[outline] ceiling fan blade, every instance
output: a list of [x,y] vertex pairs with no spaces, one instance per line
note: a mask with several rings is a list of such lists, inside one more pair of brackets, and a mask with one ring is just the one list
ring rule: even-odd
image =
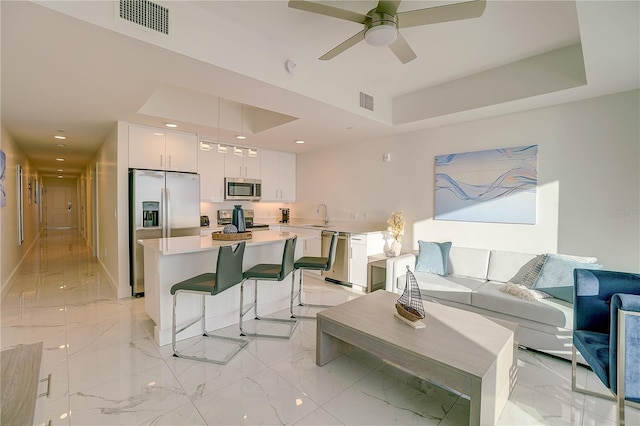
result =
[[364,40],[364,36],[365,30],[363,30],[356,34],[334,48],[319,58],[321,60],[329,60],[333,58],[359,42]]
[[388,1],[380,0],[376,9],[377,14],[378,13],[386,13],[390,15],[395,15],[400,4],[400,0],[394,1]]
[[367,18],[367,16],[359,13],[326,5],[318,3],[299,0],[290,0],[288,3],[288,7],[314,13],[363,24]]
[[413,60],[417,57],[415,53],[403,37],[399,31],[398,33],[396,41],[389,45],[390,50],[394,53],[403,64],[405,64]]
[[404,28],[443,22],[467,19],[479,17],[483,14],[486,6],[486,0],[474,0],[472,1],[410,11],[402,12],[397,14],[398,28]]

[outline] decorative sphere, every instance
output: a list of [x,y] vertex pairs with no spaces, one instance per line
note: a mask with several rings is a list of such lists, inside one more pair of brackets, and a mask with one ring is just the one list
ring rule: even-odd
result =
[[238,232],[238,231],[236,226],[232,224],[225,225],[222,231],[225,234],[234,234]]

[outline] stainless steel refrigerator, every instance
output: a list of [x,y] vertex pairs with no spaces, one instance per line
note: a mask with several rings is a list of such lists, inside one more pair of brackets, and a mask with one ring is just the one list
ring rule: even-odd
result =
[[200,182],[199,175],[190,173],[169,172],[148,170],[137,170],[131,169],[129,173],[130,217],[130,279],[133,295],[142,295],[144,291],[144,262],[143,247],[136,242],[141,239],[163,238],[185,236],[200,235]]

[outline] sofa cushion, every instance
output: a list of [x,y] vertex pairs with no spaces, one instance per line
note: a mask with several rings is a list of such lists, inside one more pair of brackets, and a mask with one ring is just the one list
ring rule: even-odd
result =
[[[485,281],[483,280],[450,275],[446,277],[423,272],[414,272],[419,287],[423,298],[432,297],[465,304],[471,304],[471,295],[472,291],[481,286]],[[402,290],[405,288],[406,280],[404,276],[398,278],[397,283],[398,289]]]
[[419,250],[416,262],[415,269],[416,272],[425,272],[444,276],[448,275],[448,258],[452,242],[437,243],[439,242],[430,242],[418,240]]
[[490,254],[490,250],[473,248],[456,247],[454,246],[450,248],[449,257],[449,265],[448,272],[453,275],[486,280]]
[[488,281],[473,292],[471,296],[471,304],[476,307],[527,319],[557,327],[572,329],[573,319],[573,312],[572,305],[566,302],[552,298],[537,300],[523,300],[502,292],[499,290],[506,284],[493,281]]
[[508,251],[492,250],[490,255],[487,279],[492,281],[520,283],[529,269],[536,259],[536,255],[532,254]]
[[586,263],[566,256],[560,255],[548,254],[542,269],[532,288],[536,290],[543,291],[557,298],[568,302],[573,303],[573,293],[574,281],[573,272],[575,268],[590,269],[601,269],[602,265],[591,263]]

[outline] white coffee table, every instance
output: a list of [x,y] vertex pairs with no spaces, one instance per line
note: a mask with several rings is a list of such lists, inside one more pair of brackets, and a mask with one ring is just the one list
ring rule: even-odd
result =
[[343,304],[321,311],[317,316],[316,364],[321,367],[354,347],[360,348],[408,370],[420,378],[444,385],[470,397],[470,425],[486,425],[495,424],[515,384],[517,371],[515,334],[518,324],[489,318],[478,314],[424,301],[426,313],[425,328],[414,329],[394,316],[396,301],[400,295],[384,291],[377,291]]

